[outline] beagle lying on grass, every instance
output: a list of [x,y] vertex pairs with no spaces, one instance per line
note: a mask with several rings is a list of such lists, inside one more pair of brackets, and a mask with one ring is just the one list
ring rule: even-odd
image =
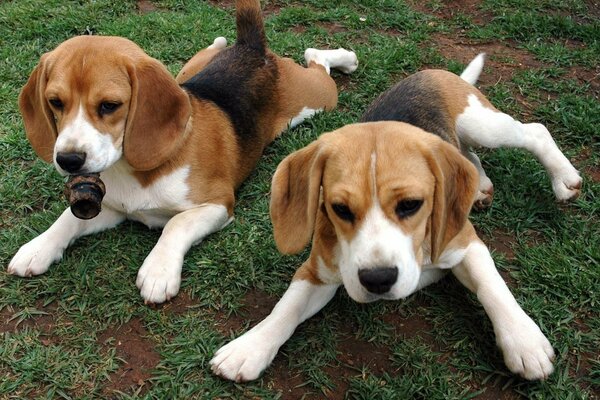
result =
[[44,274],[52,263],[61,259],[64,250],[78,237],[111,228],[127,219],[139,221],[150,227],[164,228],[161,237],[140,268],[136,283],[145,302],[162,303],[179,293],[183,257],[191,246],[229,223],[233,219],[234,192],[255,166],[265,146],[290,125],[295,125],[316,112],[333,108],[337,102],[337,88],[329,73],[331,67],[350,73],[358,67],[355,53],[344,50],[306,50],[307,69],[289,59],[278,57],[267,49],[264,28],[258,0],[237,0],[237,42],[227,49],[225,38],[217,38],[214,43],[194,56],[174,80],[163,65],[143,52],[137,45],[124,38],[85,36],[70,39],[42,57],[21,93],[19,103],[28,139],[38,155],[55,166],[62,175],[99,173],[107,188],[100,215],[90,220],[78,220],[68,208],[48,230],[20,248],[9,264],[8,272],[21,276]]
[[[553,370],[553,348],[535,323],[519,306],[496,269],[492,257],[467,218],[473,203],[491,195],[491,186],[475,156],[464,157],[469,145],[526,147],[535,154],[550,173],[557,198],[562,201],[577,196],[581,181],[578,173],[558,149],[546,129],[541,124],[523,124],[498,111],[472,86],[481,72],[484,58],[482,54],[472,62],[461,76],[438,70],[423,71],[409,77],[379,97],[363,116],[363,121],[388,121],[353,124],[323,135],[315,142],[285,158],[277,168],[272,185],[271,214],[277,248],[284,253],[300,252],[313,236],[310,258],[297,271],[288,289],[269,316],[245,334],[219,349],[211,362],[213,372],[229,380],[244,381],[257,379],[299,324],[316,313],[330,301],[341,283],[354,301],[369,302],[381,299],[401,299],[440,279],[448,268],[470,290],[476,294],[493,324],[497,342],[511,371],[531,380],[546,378]],[[402,120],[413,124],[389,121]]]

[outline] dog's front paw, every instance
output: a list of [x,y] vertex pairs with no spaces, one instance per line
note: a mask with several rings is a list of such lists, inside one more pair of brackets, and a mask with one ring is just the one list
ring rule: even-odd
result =
[[183,260],[173,254],[164,253],[153,250],[145,260],[142,266],[138,272],[136,283],[142,297],[146,304],[155,304],[162,303],[171,299],[178,293],[181,281],[181,269]]
[[554,350],[548,340],[544,335],[539,328],[528,316],[525,315],[519,320],[501,327],[501,331],[497,336],[497,342],[503,353],[505,364],[512,372],[520,375],[526,379],[531,380],[542,380],[547,378],[553,371]]
[[278,348],[274,346],[271,340],[258,332],[252,330],[222,347],[217,351],[210,363],[213,373],[226,379],[238,382],[244,382],[257,379],[264,369],[269,365],[276,355]]
[[572,201],[578,198],[580,194],[582,183],[582,179],[577,170],[569,164],[568,168],[565,168],[561,173],[554,176],[552,180],[552,185],[557,201],[564,202]]
[[59,261],[62,257],[64,249],[50,238],[44,235],[40,235],[21,247],[9,263],[8,269],[8,273],[24,277],[29,277],[45,273],[53,262]]

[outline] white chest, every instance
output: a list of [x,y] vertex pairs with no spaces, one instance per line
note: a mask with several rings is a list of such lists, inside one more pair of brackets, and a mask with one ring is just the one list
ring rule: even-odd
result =
[[188,200],[189,187],[187,181],[189,173],[189,167],[185,166],[175,170],[169,174],[161,177],[148,186],[143,187],[131,173],[131,169],[124,161],[120,161],[102,173],[101,178],[106,186],[106,194],[103,201],[103,205],[127,215],[127,218],[141,222],[152,228],[163,227],[172,216],[193,206],[193,203]]

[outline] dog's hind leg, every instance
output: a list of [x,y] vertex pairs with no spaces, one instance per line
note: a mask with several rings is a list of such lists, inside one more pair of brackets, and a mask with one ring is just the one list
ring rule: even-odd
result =
[[474,164],[477,169],[479,176],[479,186],[477,195],[474,203],[474,207],[479,210],[482,210],[489,207],[492,203],[494,190],[493,185],[491,181],[487,176],[478,156],[473,152],[463,148],[461,153]]
[[537,123],[522,123],[499,111],[489,104],[484,105],[475,94],[470,94],[468,100],[468,105],[456,120],[457,132],[462,146],[482,146],[490,148],[507,147],[522,148],[531,151],[545,168],[550,176],[554,193],[558,201],[566,201],[573,200],[579,196],[582,180],[578,172],[558,148],[552,137],[544,125]]
[[275,124],[275,137],[288,127],[293,128],[307,119],[324,110],[332,110],[337,104],[337,98],[338,94],[335,82],[329,75],[331,68],[337,68],[351,74],[356,68],[358,63],[355,53],[344,49],[328,50],[306,49],[305,56],[307,67],[302,67],[289,58],[277,58],[278,67],[280,74],[278,93],[280,93],[279,110],[279,117]]

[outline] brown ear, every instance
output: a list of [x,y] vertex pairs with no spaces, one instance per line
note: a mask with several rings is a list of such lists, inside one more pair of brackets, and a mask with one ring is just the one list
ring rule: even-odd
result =
[[306,147],[291,154],[280,163],[273,177],[271,192],[270,211],[274,232],[275,241],[279,251],[285,254],[294,254],[302,250],[309,242],[313,232],[319,200],[322,175],[327,157],[327,153],[317,140]]
[[23,118],[27,138],[32,146],[37,155],[47,162],[52,162],[55,142],[57,137],[57,130],[54,119],[54,116],[45,98],[45,92],[47,80],[46,71],[46,65],[49,54],[45,54],[41,58],[39,63],[35,68],[19,95],[19,108]]
[[182,90],[168,71],[160,62],[149,57],[136,65],[128,67],[132,86],[132,94],[129,114],[126,126],[124,142],[124,155],[129,164],[136,170],[150,170],[159,166],[169,159],[182,143],[185,136],[186,127],[191,113],[191,105],[188,95]]
[[448,244],[462,229],[467,221],[469,213],[473,203],[478,186],[478,173],[474,165],[469,161],[453,146],[439,139],[438,145],[433,148],[426,157],[430,168],[435,178],[435,188],[432,213],[430,221],[431,243],[431,261],[435,262]]

